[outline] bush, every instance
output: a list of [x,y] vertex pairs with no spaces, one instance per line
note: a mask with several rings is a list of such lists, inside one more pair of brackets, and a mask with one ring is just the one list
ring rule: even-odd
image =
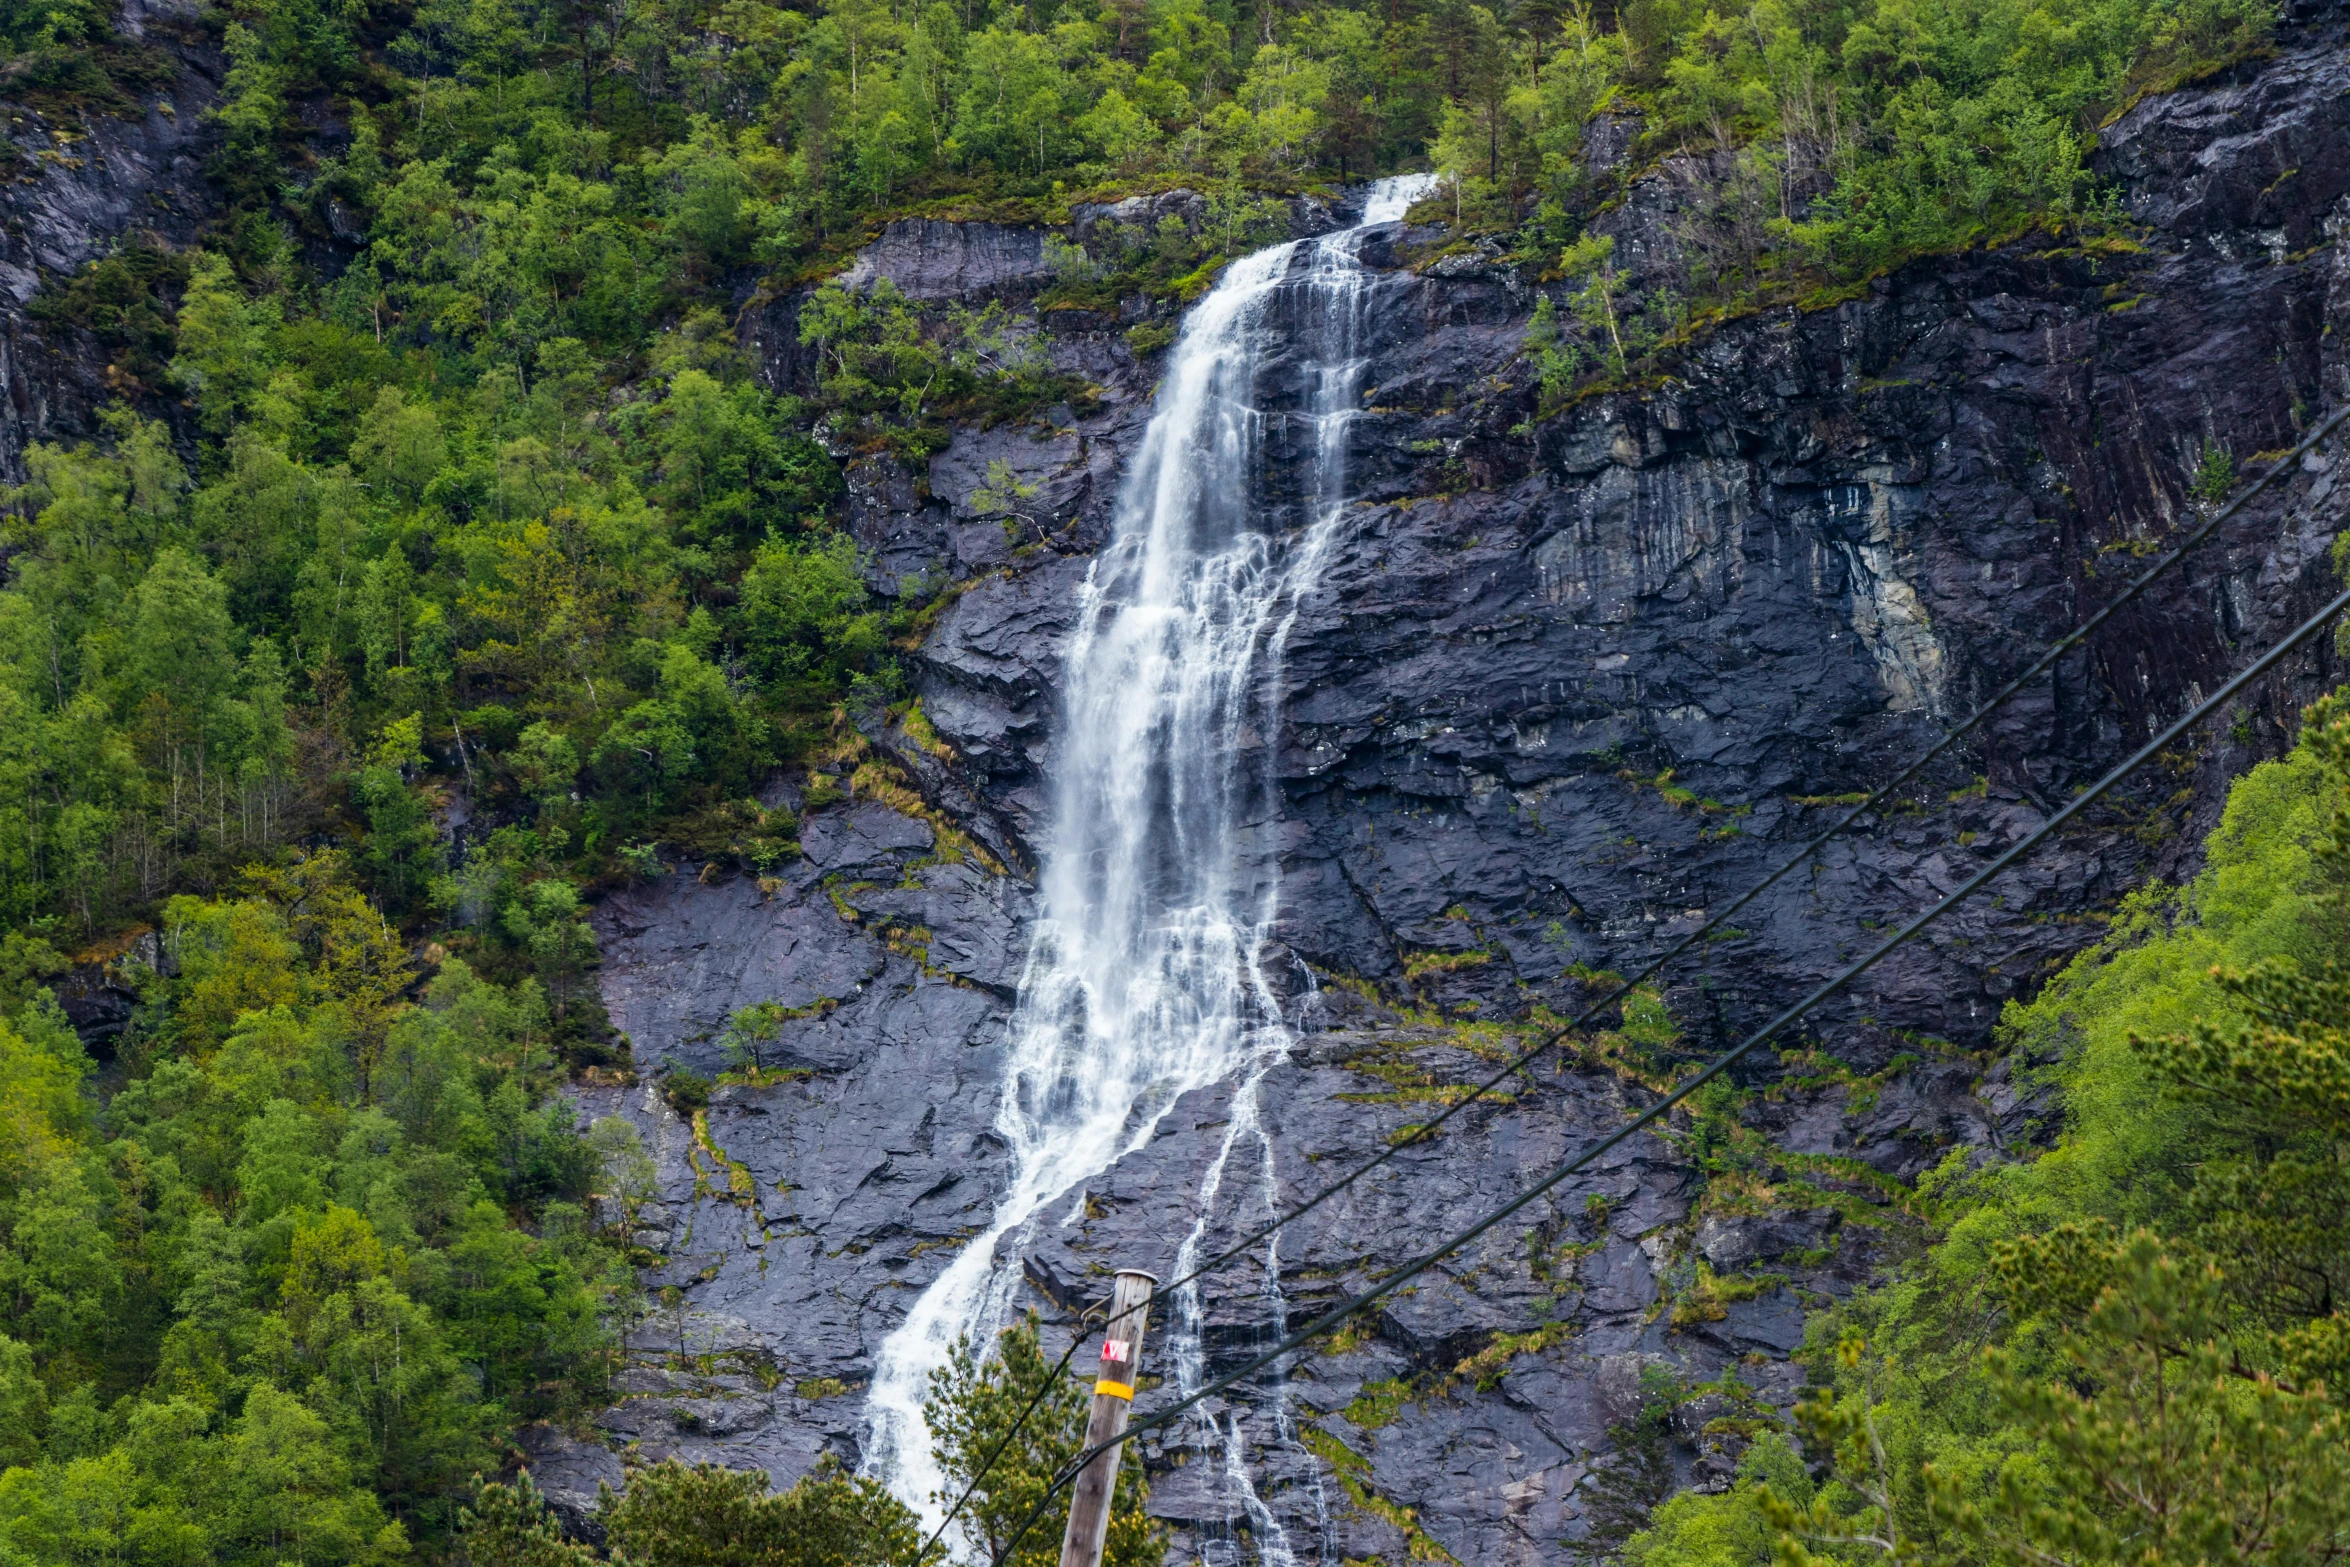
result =
[[844,533],[799,542],[772,538],[760,550],[740,583],[736,621],[748,665],[757,679],[784,689],[829,689],[870,664],[885,646],[881,614],[868,608],[869,596],[859,573],[856,546]]

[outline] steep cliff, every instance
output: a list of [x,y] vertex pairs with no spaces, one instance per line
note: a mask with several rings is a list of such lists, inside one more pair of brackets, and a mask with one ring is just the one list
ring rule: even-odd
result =
[[[1539,423],[1519,350],[1539,281],[1430,227],[1378,231],[1363,254],[1387,274],[1351,461],[1360,503],[1289,637],[1281,729],[1259,739],[1280,782],[1280,973],[1302,1040],[1264,1084],[1268,1156],[1284,1203],[1371,1152],[1503,1048],[1535,1010],[1573,1011],[1593,970],[1631,968],[1729,898],[2028,661],[2197,512],[2192,474],[2212,446],[2249,463],[2350,395],[2338,330],[2350,322],[2350,67],[2336,21],[2290,29],[2271,60],[2139,105],[2103,132],[2097,159],[2132,219],[2117,235],[2047,235],[1910,265],[1837,302],[1713,324],[1661,384],[1597,395]],[[796,1476],[826,1450],[854,1459],[874,1347],[988,1212],[1004,1159],[993,1127],[1005,1024],[1024,961],[1064,638],[1154,383],[1121,331],[1153,306],[1037,316],[1056,365],[1100,387],[1093,408],[960,435],[921,472],[876,456],[851,465],[853,521],[882,590],[954,583],[912,663],[931,734],[867,715],[863,740],[897,778],[805,815],[801,858],[770,882],[698,878],[689,864],[603,905],[606,1000],[647,1082],[585,1095],[648,1129],[665,1184],[642,1238],[665,1255],[610,1438]],[[1790,1398],[1805,1299],[1853,1287],[1903,1235],[1898,1186],[1959,1147],[1986,1158],[2033,1132],[2033,1108],[1985,1053],[2000,1004],[2096,935],[2093,912],[2148,876],[2175,875],[2210,786],[2275,748],[2334,665],[2317,653],[2091,828],[2063,838],[1814,1018],[1817,1059],[1708,1132],[1766,1140],[1793,1177],[1760,1199],[1711,1188],[1693,1138],[1642,1140],[1259,1396],[1147,1445],[1158,1510],[1198,1545],[1285,1528],[1300,1554],[1555,1561],[1582,1525],[1578,1482],[1656,1360],[1699,1382],[1733,1367],[1765,1402]],[[2316,601],[2340,511],[2330,446],[2097,641],[2014,702],[1907,809],[1867,825],[1757,905],[1664,988],[1685,1053],[1717,1047],[1983,863]],[[1294,1313],[1361,1284],[1619,1118],[1645,1090],[1594,1069],[1547,1071],[1281,1239],[1278,1300]],[[1229,1086],[1194,1094],[1029,1240],[1024,1269],[1048,1313],[1092,1300],[1111,1266],[1168,1268],[1205,1170],[1229,1148]],[[1034,232],[923,220],[894,226],[856,265],[922,299],[1032,301],[1047,276]],[[700,1123],[681,1122],[649,1086],[665,1059],[710,1072],[730,1009],[783,1001],[789,1083],[720,1089]],[[1261,1269],[1242,1268],[1204,1292],[1202,1340],[1212,1365],[1265,1341],[1278,1303]],[[1624,255],[1663,258],[1674,242],[1668,166],[1607,217]],[[744,332],[779,387],[805,376],[791,296],[746,314]],[[617,1459],[547,1433],[541,1478],[576,1507]],[[1718,1484],[1737,1439],[1703,1432],[1719,1401],[1682,1410],[1684,1475]],[[994,461],[1037,486],[1023,531],[969,499]],[[1270,424],[1273,481],[1303,460],[1296,431]],[[1243,1450],[1260,1516],[1225,1461]]]
[[48,281],[69,278],[86,264],[144,236],[174,248],[190,244],[219,203],[202,170],[213,137],[205,121],[225,70],[212,30],[200,24],[195,4],[127,0],[114,17],[122,50],[137,51],[140,68],[131,85],[115,84],[111,92],[138,100],[131,112],[73,97],[0,83],[0,105],[7,109],[7,186],[0,196],[0,480],[24,481],[23,451],[36,442],[93,435],[97,406],[119,391],[140,391],[115,384],[109,349],[86,328],[64,320],[36,321],[27,310]]

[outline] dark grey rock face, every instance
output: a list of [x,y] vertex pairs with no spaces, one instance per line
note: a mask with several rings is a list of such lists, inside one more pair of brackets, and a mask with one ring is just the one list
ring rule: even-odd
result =
[[[1535,284],[1474,251],[1422,265],[1437,234],[1396,230],[1364,246],[1381,283],[1344,535],[1287,639],[1282,727],[1257,739],[1282,789],[1280,959],[1300,1039],[1285,1063],[1178,1101],[1136,1150],[1010,1242],[1047,1316],[1099,1299],[1114,1266],[1172,1272],[1210,1167],[1248,1168],[1200,1231],[1206,1255],[1367,1156],[1520,1044],[1532,1009],[1574,1010],[1591,969],[1631,970],[1721,906],[2024,666],[2197,513],[2188,478],[2208,443],[2244,458],[2281,448],[2344,396],[2350,273],[2334,238],[2350,220],[2350,65],[2335,38],[2303,34],[2239,77],[2144,103],[2104,133],[2100,157],[2142,226],[2126,246],[2048,240],[1919,263],[1830,308],[1722,324],[1653,392],[1597,396],[1537,425],[1519,350]],[[674,874],[604,905],[607,999],[648,1073],[666,1054],[707,1072],[728,1010],[764,998],[803,1008],[782,1042],[797,1082],[718,1091],[698,1135],[646,1089],[589,1091],[589,1109],[635,1117],[661,1157],[665,1203],[645,1224],[672,1295],[631,1337],[639,1363],[604,1425],[616,1443],[766,1467],[780,1484],[829,1451],[853,1459],[876,1346],[988,1216],[1005,1167],[994,1116],[1052,764],[1062,648],[1152,388],[1112,323],[1050,327],[1056,362],[1104,388],[1094,416],[964,435],[923,474],[859,463],[852,517],[880,588],[952,579],[959,588],[913,663],[925,711],[953,759],[876,728],[928,804],[1016,869],[1001,877],[943,854],[936,829],[868,798],[807,816],[804,860],[772,887]],[[1807,1038],[1865,1074],[1910,1051],[1925,1062],[1880,1079],[1754,1096],[1740,1124],[1813,1171],[1803,1192],[1738,1201],[1688,1160],[1680,1121],[1624,1144],[1271,1384],[1145,1440],[1159,1511],[1187,1551],[1238,1545],[1247,1500],[1225,1460],[1237,1448],[1259,1501],[1302,1556],[1405,1558],[1426,1537],[1464,1562],[1557,1561],[1582,1527],[1583,1483],[1654,1365],[1698,1381],[1735,1367],[1759,1407],[1793,1402],[1805,1301],[1858,1287],[1900,1238],[1884,1192],[1956,1152],[1987,1159],[2044,1134],[2048,1107],[1978,1060],[1999,1008],[2095,933],[2080,915],[2149,874],[2177,874],[2202,827],[2165,803],[2284,744],[2293,708],[2335,672],[2322,648],[2166,773],[2035,858],[1815,1016]],[[1722,1047],[1971,873],[2317,601],[2341,507],[2329,449],[1967,743],[1916,800],[1826,848],[1667,979],[1685,1053]],[[1208,1285],[1161,1334],[1225,1369],[1622,1124],[1648,1090],[1592,1069],[1543,1067]],[[1690,1485],[1727,1485],[1737,1450],[1710,1402],[1677,1411],[1676,1464]],[[999,287],[1009,241],[929,237],[920,253],[959,256],[938,288]],[[1019,532],[967,502],[994,459],[1039,486]],[[1266,494],[1283,496],[1296,432],[1267,431]]]
[[604,1531],[597,1510],[601,1486],[623,1489],[627,1480],[621,1459],[601,1442],[580,1440],[552,1425],[540,1424],[526,1428],[517,1439],[527,1465],[553,1511],[571,1533],[601,1545]]
[[[2197,517],[2186,482],[2207,443],[2245,457],[2291,445],[2339,381],[2337,252],[2323,243],[2350,183],[2342,55],[2313,45],[2231,84],[2146,103],[2107,133],[2113,175],[2143,181],[2132,201],[2154,226],[2119,253],[2024,247],[1917,264],[1832,310],[1772,313],[1716,330],[1655,394],[1601,396],[1533,429],[1518,349],[1533,293],[1514,273],[1482,263],[1396,275],[1375,322],[1371,404],[1354,431],[1355,516],[1288,644],[1286,727],[1273,760],[1290,792],[1282,935],[1317,968],[1396,983],[1423,953],[1489,953],[1418,987],[1432,1001],[1506,1009],[1531,991],[1558,1000],[1569,963],[1622,968],[1659,949],[1833,818],[1828,800],[1878,783],[2112,594],[2149,548]],[[2239,654],[2312,606],[2318,558],[2335,528],[2329,454],[2012,703],[1931,780],[1926,811],[1872,824],[1750,909],[1675,997],[1706,1043],[1721,1043],[1786,993],[1864,950],[1868,932],[1953,886],[2218,680]],[[1821,1035],[1854,1062],[1880,1064],[1896,1047],[1869,1019],[1979,1044],[2003,1000],[2082,939],[2047,916],[2093,906],[2172,858],[2195,835],[2150,813],[2158,782],[2089,832],[2017,869],[1933,942],[1907,948],[1819,1019]],[[932,716],[1006,801],[1031,800],[1046,755],[1070,560],[986,578],[956,601],[921,656]],[[2263,699],[2266,716],[2287,716],[2331,668],[2324,653]],[[2241,745],[2212,737],[2214,778],[2246,759]],[[1365,253],[1401,266],[1412,252],[1402,235]],[[1078,506],[1073,549],[1100,523]]]
[[[630,1035],[646,1086],[582,1091],[583,1110],[635,1120],[660,1164],[664,1200],[642,1219],[640,1238],[669,1259],[646,1282],[681,1293],[635,1327],[629,1343],[639,1362],[604,1428],[650,1458],[673,1452],[796,1477],[828,1451],[852,1458],[873,1348],[985,1207],[1000,1158],[989,1142],[1007,997],[1017,988],[1029,894],[1025,883],[936,858],[927,823],[860,801],[810,816],[802,832],[807,857],[772,889],[742,878],[705,885],[684,869],[608,899],[598,911],[606,998],[616,1027]],[[776,999],[804,1014],[784,1023],[775,1061],[806,1076],[785,1086],[719,1088],[697,1134],[650,1087],[664,1056],[707,1075],[723,1065],[715,1039],[735,1008]],[[751,1190],[738,1192],[723,1161],[744,1167]]]
[[885,278],[904,296],[918,300],[937,300],[984,294],[1013,284],[1032,283],[1049,275],[1041,229],[917,217],[891,222],[839,280],[845,287],[862,288]]
[[217,93],[223,65],[211,42],[195,30],[195,6],[130,0],[116,20],[124,34],[170,52],[182,65],[177,82],[150,97],[138,117],[53,122],[28,107],[9,106],[12,178],[0,190],[0,480],[23,482],[23,450],[38,441],[95,434],[94,411],[109,395],[103,351],[72,328],[40,326],[24,313],[46,276],[71,274],[140,231],[178,247],[191,243],[211,203],[201,167],[213,139],[204,119]]

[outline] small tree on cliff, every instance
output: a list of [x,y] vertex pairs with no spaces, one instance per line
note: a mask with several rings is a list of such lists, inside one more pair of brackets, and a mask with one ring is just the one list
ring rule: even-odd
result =
[[747,1070],[755,1077],[766,1069],[767,1059],[780,1034],[782,1025],[791,1015],[790,1010],[772,1000],[742,1008],[733,1013],[719,1043],[726,1060],[738,1070]]
[[[1091,1401],[1090,1385],[1062,1371],[1040,1346],[1037,1319],[1033,1313],[1002,1333],[991,1358],[967,1337],[959,1341],[949,1364],[935,1372],[925,1414],[947,1484],[937,1500],[949,1507],[986,1467],[958,1521],[977,1550],[1009,1567],[1056,1567],[1070,1506],[1065,1486],[1006,1558],[1004,1552],[1053,1479],[1081,1450]],[[1120,1466],[1103,1560],[1104,1567],[1157,1567],[1167,1553],[1164,1533],[1144,1512],[1148,1489],[1138,1452],[1129,1450]],[[1044,1393],[1023,1426],[1019,1416]]]

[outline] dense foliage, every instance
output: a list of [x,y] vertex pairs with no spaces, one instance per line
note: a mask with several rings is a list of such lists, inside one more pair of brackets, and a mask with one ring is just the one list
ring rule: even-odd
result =
[[[770,1492],[767,1474],[708,1465],[688,1466],[673,1459],[636,1471],[622,1494],[602,1488],[598,1518],[612,1560],[672,1567],[915,1567],[940,1562],[939,1552],[922,1550],[923,1533],[914,1515],[874,1481],[842,1475],[831,1461],[780,1494]],[[469,1567],[584,1567],[600,1559],[587,1545],[566,1538],[527,1470],[511,1484],[488,1483],[464,1519],[462,1544]]]
[[[344,857],[328,851],[251,873],[233,896],[173,899],[149,958],[141,1014],[118,1048],[132,1075],[97,1113],[86,1094],[92,1064],[49,995],[18,969],[0,1043],[0,1465],[0,1553],[13,1562],[386,1562],[447,1531],[474,1469],[498,1463],[514,1422],[583,1408],[606,1391],[615,1343],[607,1324],[630,1310],[633,1276],[590,1204],[606,1173],[561,1100],[545,995],[534,979],[501,988],[449,959],[421,992],[407,946],[352,883]],[[634,1131],[616,1122],[602,1141],[616,1160],[634,1150]],[[11,937],[10,958],[37,956],[33,944]]]
[[[821,743],[831,705],[858,679],[875,702],[895,696],[888,644],[943,581],[874,606],[832,521],[846,454],[936,449],[949,417],[1018,418],[1085,397],[1011,315],[824,287],[797,312],[814,402],[762,389],[734,345],[732,305],[831,266],[879,214],[929,203],[1064,218],[1072,197],[1182,181],[1210,193],[1204,219],[1101,224],[1053,249],[1062,303],[1194,294],[1218,263],[1281,225],[1265,191],[1432,159],[1453,178],[1442,204],[1568,280],[1537,314],[1529,345],[1546,388],[1621,375],[1706,309],[1840,279],[2025,221],[2065,221],[2098,205],[2081,162],[2099,119],[2138,92],[2257,47],[2269,22],[2262,0],[1996,0],[1962,7],[1875,0],[1634,1],[1612,15],[1542,0],[1497,10],[1459,0],[1241,8],[1231,0],[959,6],[439,0],[411,9],[278,1],[223,13],[229,80],[213,110],[224,215],[193,252],[136,242],[42,296],[42,318],[96,333],[125,397],[97,444],[30,453],[0,620],[0,919],[60,918],[84,939],[320,829],[365,842],[369,882],[391,913],[497,932],[525,888],[553,871],[611,869],[627,846],[666,832],[754,862],[787,852],[794,824],[746,802],[774,760]],[[1689,189],[1668,261],[1629,274],[1588,222],[1653,157]],[[462,886],[426,825],[441,788],[457,785],[523,834]],[[28,71],[106,40],[102,16],[53,6],[7,25]],[[1637,146],[1612,166],[1585,156],[1594,115]],[[1018,531],[1018,495],[979,498]]]
[[[902,1503],[871,1480],[844,1475],[828,1460],[784,1492],[770,1494],[766,1475],[669,1461],[635,1471],[624,1494],[602,1490],[599,1511],[609,1560],[671,1567],[936,1567],[949,1556]],[[1070,1376],[1041,1350],[1034,1316],[1007,1329],[991,1355],[964,1339],[947,1366],[934,1373],[928,1414],[947,1486],[935,1500],[942,1510],[966,1500],[952,1527],[956,1539],[986,1559],[1037,1567],[1059,1562],[1069,1506],[1065,1489],[1044,1507],[1049,1482],[1081,1451],[1091,1397],[1086,1383]],[[588,1546],[565,1541],[527,1473],[512,1485],[488,1485],[466,1518],[462,1544],[472,1567],[587,1567],[599,1558]],[[1138,1463],[1121,1467],[1103,1557],[1105,1567],[1156,1567],[1165,1555],[1164,1531],[1143,1512],[1146,1488]]]

